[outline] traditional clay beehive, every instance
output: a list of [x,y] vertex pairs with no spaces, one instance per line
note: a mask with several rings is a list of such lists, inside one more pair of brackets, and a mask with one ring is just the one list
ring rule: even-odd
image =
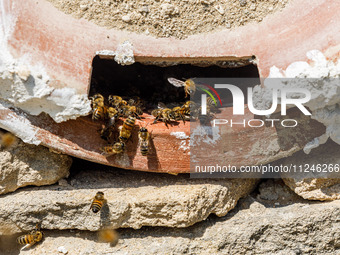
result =
[[[154,152],[147,157],[141,156],[137,149],[137,136],[133,135],[130,147],[135,149],[128,151],[128,157],[122,160],[115,156],[106,158],[101,154],[99,148],[106,143],[100,139],[97,130],[100,124],[91,121],[91,117],[77,117],[89,111],[89,103],[79,95],[87,95],[91,88],[91,74],[93,59],[97,56],[102,59],[114,59],[121,64],[139,63],[158,66],[170,66],[176,64],[214,65],[223,62],[230,65],[237,63],[257,65],[259,77],[264,78],[269,75],[271,67],[275,66],[283,70],[296,61],[307,61],[306,52],[316,50],[323,52],[328,59],[336,59],[339,55],[340,32],[334,30],[340,22],[338,12],[340,5],[339,1],[312,1],[308,0],[292,1],[282,11],[274,13],[266,17],[259,23],[248,23],[243,26],[202,34],[192,35],[184,39],[168,38],[157,38],[153,36],[103,27],[84,19],[77,19],[58,10],[50,3],[43,0],[32,1],[4,0],[1,5],[3,44],[14,59],[20,59],[16,63],[15,75],[25,84],[35,84],[24,88],[31,97],[28,102],[10,92],[2,92],[2,97],[14,105],[3,103],[0,112],[0,126],[13,132],[25,141],[46,146],[63,153],[100,163],[129,169],[158,172],[181,173],[188,172],[190,163],[188,149],[183,149],[183,141],[189,145],[190,123],[167,127],[162,122],[152,126]],[[295,132],[303,134],[298,142],[294,141],[294,134],[290,134],[292,138],[286,142],[282,143],[282,131],[274,127],[266,127],[254,130],[243,130],[241,137],[237,128],[231,130],[226,136],[230,144],[229,149],[230,155],[234,155],[230,163],[237,165],[265,163],[286,156],[303,147],[307,142],[324,133],[325,127],[308,118]],[[275,142],[284,145],[270,155],[262,153],[271,146]],[[253,146],[258,140],[262,141],[260,150],[254,150]],[[250,73],[244,77],[253,76],[255,70],[249,67],[244,71]],[[145,124],[154,120],[150,115],[145,114]],[[35,72],[36,66],[43,67],[40,75]],[[52,118],[44,114],[36,115],[43,111],[48,113]],[[30,63],[28,67],[20,63]],[[242,153],[237,149],[242,147]],[[11,98],[5,98],[10,94]]]

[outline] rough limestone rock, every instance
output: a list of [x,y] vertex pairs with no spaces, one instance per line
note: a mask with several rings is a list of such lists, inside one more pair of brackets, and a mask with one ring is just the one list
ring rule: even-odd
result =
[[[333,200],[340,199],[340,145],[330,141],[325,144],[311,151],[309,155],[301,151],[282,161],[284,165],[288,165],[292,164],[305,166],[307,163],[309,166],[309,172],[296,173],[292,174],[282,173],[281,176],[286,185],[292,189],[297,194],[305,199],[314,200]],[[311,170],[312,165],[316,168],[318,164],[322,168],[328,166],[333,165],[333,172],[331,173],[317,172],[317,170],[313,172]]]
[[[247,195],[256,187],[257,179],[190,179],[188,174],[175,176],[166,174],[155,174],[121,170],[105,167],[101,170],[91,169],[87,165],[87,170],[82,171],[72,177],[67,184],[40,187],[26,188],[7,196],[0,197],[0,204],[5,206],[0,206],[0,236],[3,228],[10,233],[20,232],[13,222],[24,230],[29,230],[40,220],[44,229],[74,229],[95,231],[104,226],[110,225],[116,228],[123,227],[129,227],[137,229],[147,226],[187,227],[205,219],[212,213],[222,217],[235,207],[239,199]],[[95,214],[89,210],[93,198],[97,191],[103,191],[107,202],[99,213]]]
[[44,231],[45,237],[44,241],[28,250],[19,252],[20,246],[16,244],[14,240],[18,235],[0,237],[0,253],[10,255],[14,254],[27,255],[58,254],[58,248],[72,254],[90,255],[95,254],[202,254],[276,254],[284,255],[289,254],[339,254],[340,250],[340,201],[324,202],[305,201],[301,198],[295,195],[292,191],[286,190],[285,197],[293,203],[282,206],[276,206],[277,200],[267,195],[269,190],[280,192],[283,183],[269,181],[261,185],[260,194],[241,199],[238,206],[225,217],[219,218],[213,215],[206,220],[188,228],[145,227],[139,230],[127,229],[119,229],[120,238],[116,246],[112,247],[107,243],[98,242],[97,233],[85,231]]
[[59,180],[68,176],[69,174],[69,169],[72,163],[72,159],[68,156],[54,153],[49,151],[49,149],[41,146],[30,145],[19,142],[19,143],[11,148],[0,150],[0,194],[3,194],[14,191],[19,188],[24,186],[33,185],[37,186],[54,184]]

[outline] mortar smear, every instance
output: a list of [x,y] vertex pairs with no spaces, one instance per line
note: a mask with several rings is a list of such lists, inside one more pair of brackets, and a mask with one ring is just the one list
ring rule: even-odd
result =
[[250,22],[261,22],[267,15],[283,9],[287,4],[289,0],[271,0],[267,1],[249,0],[227,0],[223,1],[215,0],[142,0],[144,1],[130,0],[117,1],[111,0],[48,0],[56,7],[67,14],[71,14],[77,18],[83,18],[92,21],[98,25],[110,28],[123,29],[135,32],[149,34],[159,37],[170,37],[185,38],[189,35],[220,29],[228,29],[245,25]]

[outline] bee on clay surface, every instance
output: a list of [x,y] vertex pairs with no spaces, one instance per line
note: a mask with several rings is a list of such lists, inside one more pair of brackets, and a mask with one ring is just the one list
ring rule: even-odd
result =
[[100,94],[96,94],[92,97],[91,98],[92,116],[92,120],[97,120],[104,119],[106,116],[107,107],[105,105],[104,101],[104,97]]
[[30,232],[29,233],[18,237],[16,242],[22,245],[25,245],[22,249],[28,248],[37,243],[41,241],[43,237],[43,233],[44,232],[40,231],[40,226],[41,225],[37,224],[35,229]]
[[133,127],[134,129],[136,118],[131,116],[130,116],[124,121],[123,125],[120,129],[119,138],[120,142],[125,143],[130,138]]
[[182,120],[185,125],[185,115],[182,114],[182,108],[179,106],[177,106],[172,109],[174,116],[174,120],[177,121]]
[[112,156],[110,155],[118,154],[122,153],[125,149],[125,143],[123,142],[117,142],[112,145],[106,146],[105,145],[102,149],[101,147],[102,153],[103,155],[107,157]]
[[118,109],[119,108],[128,104],[127,103],[126,101],[122,99],[122,97],[114,95],[109,95],[108,99],[109,105]]
[[107,111],[107,116],[108,120],[106,124],[102,129],[100,133],[102,139],[109,141],[110,141],[112,136],[113,136],[115,124],[117,119],[118,119],[118,112],[115,108],[111,107],[109,107]]
[[190,113],[195,111],[196,105],[193,101],[186,101],[182,106],[180,112],[184,117],[185,115],[185,118],[190,119]]
[[212,112],[211,108],[208,104],[206,107],[206,114],[201,114],[202,109],[201,107],[197,108],[195,112],[194,113],[195,118],[199,120],[201,124],[208,124],[213,117],[215,115]]
[[141,127],[138,133],[138,135],[140,146],[140,151],[143,156],[147,156],[149,153],[149,144],[150,134],[146,128],[145,127]]
[[175,119],[175,114],[172,109],[166,107],[163,103],[159,103],[158,105],[158,109],[153,110],[151,113],[155,118],[154,122],[152,123],[154,124],[159,120],[163,121],[168,129],[168,123],[169,125],[171,121]]
[[91,209],[93,213],[98,213],[101,209],[105,201],[104,197],[104,193],[99,191],[100,192],[97,192],[92,202],[90,209]]
[[141,109],[135,106],[126,105],[120,108],[120,115],[124,117],[127,117],[132,116],[138,119],[140,119],[139,114],[141,113],[142,115],[142,113]]
[[91,99],[91,103],[92,109],[99,107],[104,107],[104,101],[105,101],[103,96],[100,94],[95,94],[94,96],[89,99]]
[[119,236],[116,230],[112,229],[102,229],[98,231],[98,240],[101,242],[110,243],[110,246],[115,246],[117,244],[119,237]]
[[9,132],[5,133],[1,133],[1,139],[0,137],[1,142],[0,142],[2,150],[3,149],[8,149],[17,145],[18,143],[18,138],[11,133]]
[[168,78],[168,82],[174,86],[177,87],[184,87],[185,95],[185,99],[189,95],[193,96],[194,95],[196,90],[196,86],[195,82],[191,79],[187,79],[186,81],[179,80],[175,78]]
[[99,106],[93,109],[92,117],[92,120],[96,120],[105,119],[105,118],[107,115],[107,107],[105,106],[101,107]]

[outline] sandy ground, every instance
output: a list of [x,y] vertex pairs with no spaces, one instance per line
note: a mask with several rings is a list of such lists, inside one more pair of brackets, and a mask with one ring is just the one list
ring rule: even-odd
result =
[[207,32],[217,29],[230,29],[244,25],[250,22],[261,22],[267,15],[280,10],[286,6],[289,0],[181,0],[142,0],[144,1],[130,0],[117,1],[111,0],[48,0],[57,8],[68,14],[72,14],[74,17],[87,19],[101,26],[112,28],[123,29],[140,33],[150,34],[159,37],[171,37],[184,38],[190,35],[198,33]]

